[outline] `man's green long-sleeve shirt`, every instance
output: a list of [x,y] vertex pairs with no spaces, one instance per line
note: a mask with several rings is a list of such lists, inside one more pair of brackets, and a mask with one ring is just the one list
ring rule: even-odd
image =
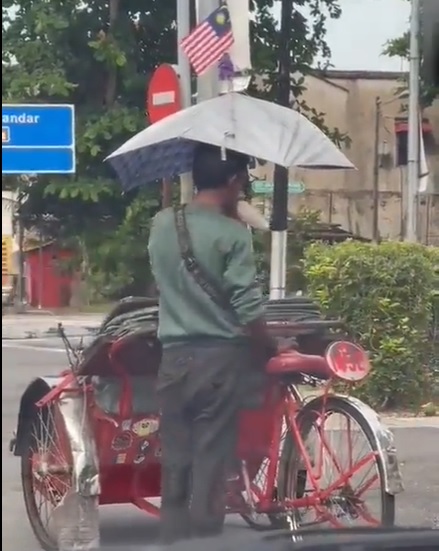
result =
[[159,337],[164,347],[203,338],[245,340],[245,325],[263,315],[263,300],[260,287],[256,283],[256,269],[253,255],[251,233],[240,223],[224,216],[212,209],[189,204],[185,209],[187,226],[191,237],[194,254],[201,268],[209,275],[211,280],[230,298],[230,303],[236,315],[236,319],[223,311],[198,285],[186,269],[180,253],[175,225],[173,210],[169,208],[158,213],[153,221],[148,248],[152,270],[160,294],[159,321]]

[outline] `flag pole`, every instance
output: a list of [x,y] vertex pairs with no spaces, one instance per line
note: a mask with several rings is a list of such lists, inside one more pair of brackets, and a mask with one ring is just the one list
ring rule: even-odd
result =
[[418,188],[419,178],[419,99],[420,92],[419,88],[420,68],[420,0],[411,0],[410,43],[409,91],[408,120],[408,150],[407,183],[406,218],[406,223],[405,240],[411,242],[417,242],[417,200],[416,202]]
[[[176,0],[177,4],[177,36],[178,58],[178,71],[180,80],[182,103],[182,107],[186,108],[191,106],[192,99],[191,80],[191,73],[189,61],[187,57],[182,50],[181,46],[181,42],[190,32],[190,8],[191,0]],[[193,194],[193,182],[190,174],[182,174],[180,177],[180,200],[181,204],[185,204],[191,201]]]
[[[218,96],[219,88],[218,65],[216,64],[204,74],[197,78],[197,103],[201,102]],[[214,11],[219,7],[219,0],[196,0],[196,5],[197,23],[199,24],[204,20]]]

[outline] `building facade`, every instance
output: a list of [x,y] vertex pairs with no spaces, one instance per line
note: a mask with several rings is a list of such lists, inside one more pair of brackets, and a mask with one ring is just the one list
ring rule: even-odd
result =
[[[290,180],[297,183],[303,182],[304,192],[292,194],[290,200],[290,210],[295,213],[301,206],[322,211],[322,221],[341,224],[348,231],[367,238],[374,237],[374,209],[378,212],[378,232],[380,237],[386,239],[400,239],[405,233],[405,212],[407,197],[407,117],[403,108],[407,101],[401,92],[405,75],[401,73],[350,71],[327,71],[323,76],[307,76],[306,83],[307,89],[302,98],[311,106],[325,114],[325,122],[329,128],[336,128],[350,137],[350,144],[343,148],[346,155],[357,166],[357,171],[331,171],[291,170]],[[423,113],[423,137],[429,174],[427,191],[418,197],[418,237],[421,242],[439,245],[439,99]],[[255,170],[256,178],[272,180],[272,166],[266,165]],[[374,172],[375,158],[378,165],[378,175]],[[373,193],[377,186],[379,194]],[[377,102],[380,110],[377,117]]]
[[14,230],[13,223],[16,197],[13,192],[2,190],[2,288],[7,288],[11,286],[11,276],[13,272],[13,264],[12,259],[13,253],[16,247],[16,240],[14,237]]

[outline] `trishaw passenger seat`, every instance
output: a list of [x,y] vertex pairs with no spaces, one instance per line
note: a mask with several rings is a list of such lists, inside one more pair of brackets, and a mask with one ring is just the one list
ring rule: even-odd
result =
[[[133,392],[132,412],[134,416],[139,415],[156,415],[159,409],[157,399],[155,388],[156,384],[156,377],[147,376],[128,376]],[[97,406],[107,415],[119,417],[120,413],[121,383],[120,377],[108,376],[95,376],[92,380],[94,391],[94,396]]]
[[154,308],[158,309],[158,302],[156,298],[152,297],[138,297],[130,296],[132,297],[127,297],[119,301],[114,307],[107,315],[102,322],[101,327],[104,327],[115,318],[123,314],[140,310],[144,308]]
[[325,358],[321,356],[302,354],[293,350],[288,352],[280,354],[270,359],[266,367],[267,373],[271,375],[303,374],[314,376],[323,379],[328,379],[332,376],[332,372]]
[[143,376],[150,381],[155,381],[155,378],[160,360],[160,347],[144,338],[132,334],[132,336],[119,339],[112,344],[108,354],[113,374],[120,378],[121,388],[119,404],[119,413],[121,417],[128,418],[133,414],[134,396],[135,389],[133,384],[134,376]]

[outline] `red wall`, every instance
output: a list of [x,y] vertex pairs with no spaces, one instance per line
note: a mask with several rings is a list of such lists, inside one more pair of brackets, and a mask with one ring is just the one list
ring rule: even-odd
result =
[[[69,306],[71,293],[72,280],[72,276],[59,273],[58,262],[72,258],[73,254],[69,251],[59,249],[54,245],[48,245],[42,249],[41,254],[39,249],[32,250],[25,253],[26,270],[27,278],[28,299],[31,306],[36,307],[40,306],[43,308],[57,308]],[[40,300],[40,289],[42,295]]]

